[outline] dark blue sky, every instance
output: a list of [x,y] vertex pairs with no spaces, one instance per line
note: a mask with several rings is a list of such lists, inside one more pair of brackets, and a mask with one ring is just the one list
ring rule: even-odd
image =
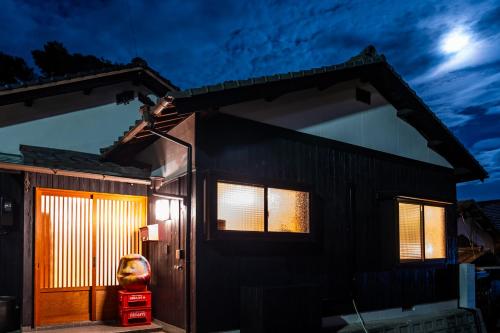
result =
[[30,50],[40,48],[46,40],[60,40],[70,51],[101,56],[116,62],[126,63],[137,55],[147,60],[150,66],[183,88],[254,76],[299,70],[342,62],[372,43],[388,60],[489,172],[490,178],[483,183],[472,182],[458,185],[458,199],[473,198],[478,200],[500,198],[500,4],[499,0],[479,1],[312,1],[217,0],[181,1],[90,0],[66,1],[35,0],[27,1],[0,0],[0,51],[24,57],[31,62]]

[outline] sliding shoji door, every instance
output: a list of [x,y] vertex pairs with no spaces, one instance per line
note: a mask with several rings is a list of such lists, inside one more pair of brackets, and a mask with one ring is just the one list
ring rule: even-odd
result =
[[95,211],[95,274],[95,292],[93,296],[94,304],[93,320],[106,320],[115,318],[116,306],[109,306],[110,303],[115,303],[114,297],[116,297],[118,285],[116,274],[120,258],[126,254],[135,253],[142,253],[141,243],[139,235],[139,228],[146,225],[146,209],[147,203],[145,197],[104,194],[93,194],[93,200]]
[[116,314],[116,271],[120,257],[130,253],[141,253],[141,245],[139,239],[139,228],[146,225],[146,212],[147,198],[134,196],[99,194],[85,192],[47,189],[36,189],[35,248],[35,324],[40,325],[80,321],[113,319]]

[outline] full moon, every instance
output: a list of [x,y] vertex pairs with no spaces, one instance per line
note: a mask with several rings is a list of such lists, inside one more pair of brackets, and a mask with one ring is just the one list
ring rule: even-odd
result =
[[471,37],[467,32],[462,29],[456,29],[446,34],[442,40],[441,45],[441,49],[444,53],[451,54],[456,53],[464,49],[469,45],[471,41]]

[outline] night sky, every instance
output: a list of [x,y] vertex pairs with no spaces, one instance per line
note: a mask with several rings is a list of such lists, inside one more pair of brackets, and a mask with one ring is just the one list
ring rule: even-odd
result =
[[238,0],[154,1],[117,0],[113,1],[24,1],[0,0],[0,51],[23,57],[32,65],[30,50],[41,48],[45,41],[60,40],[70,51],[100,56],[115,62],[128,63],[135,55],[146,59],[149,65],[182,89],[229,80],[305,69],[343,62],[370,44],[374,45],[470,151],[486,169],[491,177],[484,182],[470,182],[458,186],[458,199],[474,198],[480,200],[500,198],[500,1],[323,1],[242,1]]

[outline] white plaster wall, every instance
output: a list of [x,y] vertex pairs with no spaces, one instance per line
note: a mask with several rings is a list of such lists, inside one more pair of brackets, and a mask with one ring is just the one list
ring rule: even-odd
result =
[[[136,155],[136,160],[152,165],[152,176],[160,176],[166,178],[167,180],[175,178],[186,173],[187,165],[187,149],[179,144],[163,139],[159,139]],[[196,169],[195,148],[195,115],[191,115],[184,120],[167,133],[171,135],[191,144],[193,147],[192,166]]]
[[[449,168],[453,168],[443,157],[427,147],[427,141],[416,129],[397,117],[395,108],[384,99],[373,86],[357,81],[350,81],[332,87],[323,91],[311,89],[285,95],[271,102],[261,100],[242,103],[222,108],[221,112],[322,137],[331,139],[380,151]],[[355,86],[368,90],[373,94],[370,106],[355,100]]]
[[403,121],[396,116],[396,110],[390,105],[382,106],[328,121],[312,126],[299,129],[299,131],[356,145],[392,154],[434,164],[451,168],[451,165],[439,154],[427,147],[427,140],[415,129],[407,123]]
[[110,145],[140,117],[139,108],[142,104],[137,99],[126,105],[118,105],[112,103],[65,114],[28,122],[0,128],[0,152],[4,153],[19,154],[19,145],[21,144],[71,150],[99,154],[99,149]]

